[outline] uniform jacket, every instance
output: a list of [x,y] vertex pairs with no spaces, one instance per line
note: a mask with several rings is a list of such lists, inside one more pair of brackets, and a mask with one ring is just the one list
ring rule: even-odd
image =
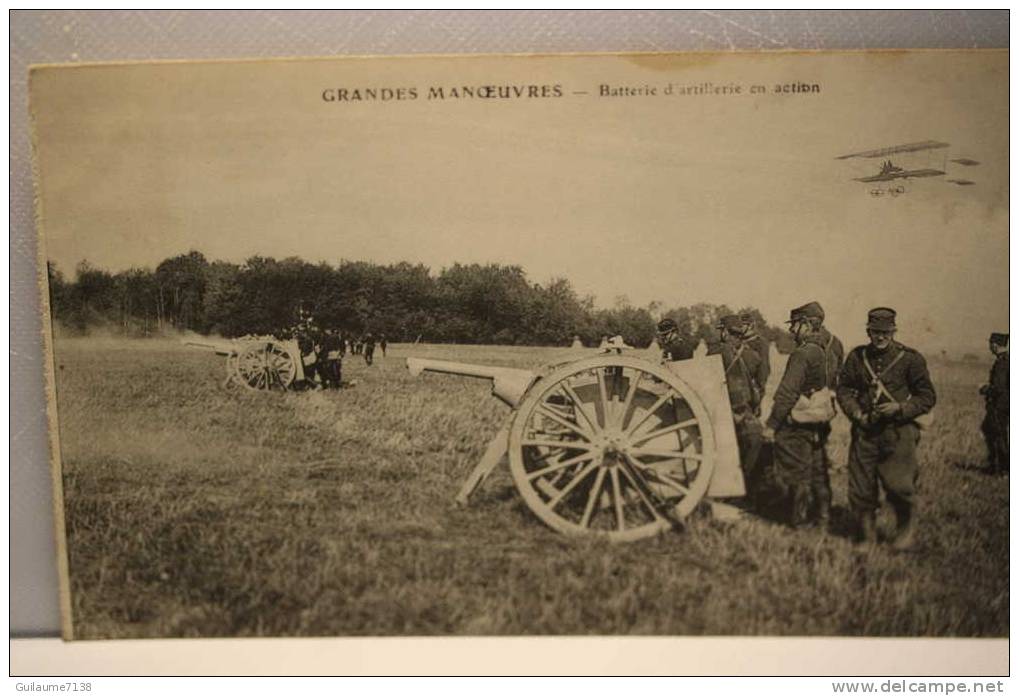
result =
[[[837,395],[839,404],[848,417],[855,422],[864,414],[870,413],[875,405],[888,402],[887,397],[879,394],[863,361],[864,355],[889,392],[902,407],[902,414],[896,419],[900,422],[907,422],[931,410],[936,403],[936,393],[930,378],[925,360],[919,352],[894,341],[884,352],[878,352],[869,344],[854,348],[847,357],[840,375]],[[895,361],[900,352],[903,356]],[[890,365],[890,369],[881,374]]]
[[744,339],[744,343],[755,351],[760,358],[758,367],[755,376],[756,382],[762,393],[767,384],[770,374],[770,367],[769,342],[764,338],[756,334],[751,334]]
[[773,429],[777,429],[786,422],[789,415],[800,396],[809,395],[827,386],[833,389],[837,386],[843,357],[842,343],[824,328],[811,335],[790,354],[782,379],[776,391],[772,411],[767,421],[767,426]]
[[1006,416],[1009,412],[1009,379],[1008,352],[1003,352],[997,356],[991,369],[988,388],[986,395],[988,408]]
[[666,361],[676,361],[690,359],[693,357],[693,347],[686,342],[680,339],[677,339],[666,342],[662,347],[663,355]]
[[761,359],[758,353],[745,343],[743,346],[722,342],[710,348],[708,355],[721,354],[725,371],[727,386],[731,405],[734,412],[748,409],[755,410],[759,405],[762,392],[756,387],[756,376],[759,372]]
[[342,356],[343,350],[343,342],[340,336],[335,333],[326,333],[321,340],[320,348],[322,353],[327,356],[331,351]]

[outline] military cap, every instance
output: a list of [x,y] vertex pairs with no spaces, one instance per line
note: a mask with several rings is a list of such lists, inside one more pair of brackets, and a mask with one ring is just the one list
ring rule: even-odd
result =
[[669,318],[665,318],[658,323],[657,327],[657,331],[664,334],[673,331],[678,330],[678,327],[675,321]]
[[996,345],[1003,346],[1007,346],[1009,342],[1009,334],[1005,333],[992,333],[990,336],[990,342]]
[[872,309],[868,313],[867,329],[870,330],[888,331],[895,330],[896,326],[895,320],[896,316],[895,310],[887,307],[880,307]]
[[786,323],[790,324],[812,318],[824,320],[825,316],[823,309],[818,302],[813,301],[799,307],[795,308],[790,311],[790,318]]
[[740,332],[743,328],[743,321],[739,315],[727,315],[720,318],[716,327],[716,328],[732,332]]

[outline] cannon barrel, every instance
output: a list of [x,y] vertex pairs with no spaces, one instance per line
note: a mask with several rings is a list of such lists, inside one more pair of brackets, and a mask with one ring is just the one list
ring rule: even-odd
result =
[[492,394],[513,408],[522,400],[527,391],[537,379],[538,375],[532,371],[514,368],[488,366],[450,361],[415,358],[407,358],[407,367],[411,375],[416,377],[424,371],[488,379],[492,380]]
[[199,341],[183,341],[184,345],[215,352],[216,354],[228,356],[236,354],[237,350],[234,345],[227,343],[197,342]]

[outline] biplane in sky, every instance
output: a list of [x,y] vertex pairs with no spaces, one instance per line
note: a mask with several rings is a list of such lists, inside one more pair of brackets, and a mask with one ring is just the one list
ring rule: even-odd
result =
[[[965,157],[948,160],[947,151],[949,143],[932,140],[922,141],[846,154],[835,158],[840,160],[884,158],[878,173],[852,179],[864,183],[879,183],[898,182],[883,188],[879,186],[871,189],[871,195],[880,196],[886,193],[894,196],[906,192],[904,180],[945,176],[949,161],[961,166],[969,167],[979,165],[978,161]],[[967,179],[954,178],[944,180],[950,183],[962,186],[974,185],[974,182]],[[894,154],[898,160],[908,160],[907,166],[898,166],[890,159]],[[935,150],[943,150],[940,162],[936,162]]]

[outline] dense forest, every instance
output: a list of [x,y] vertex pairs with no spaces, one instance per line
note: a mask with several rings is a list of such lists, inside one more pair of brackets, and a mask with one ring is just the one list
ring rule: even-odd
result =
[[[686,339],[714,341],[718,332],[713,328],[719,316],[734,312],[733,308],[702,303],[684,307],[667,308],[659,303],[636,308],[623,296],[610,308],[597,308],[592,297],[579,297],[568,279],[556,278],[543,285],[529,281],[522,267],[511,265],[455,264],[436,273],[424,265],[351,262],[312,264],[295,257],[280,260],[256,256],[241,264],[208,260],[198,251],[166,259],[153,269],[134,269],[112,273],[81,261],[70,279],[51,263],[48,268],[52,313],[62,331],[84,334],[99,328],[134,336],[156,335],[172,329],[231,337],[249,334],[284,334],[295,322],[301,309],[312,313],[321,325],[333,325],[346,331],[384,333],[390,340],[483,344],[566,345],[577,335],[587,344],[596,344],[602,335],[622,335],[628,343],[643,348],[654,338],[656,321],[666,316],[675,319]],[[734,309],[756,315],[762,334],[786,350],[790,339],[782,329],[765,326],[758,310],[746,307]]]

